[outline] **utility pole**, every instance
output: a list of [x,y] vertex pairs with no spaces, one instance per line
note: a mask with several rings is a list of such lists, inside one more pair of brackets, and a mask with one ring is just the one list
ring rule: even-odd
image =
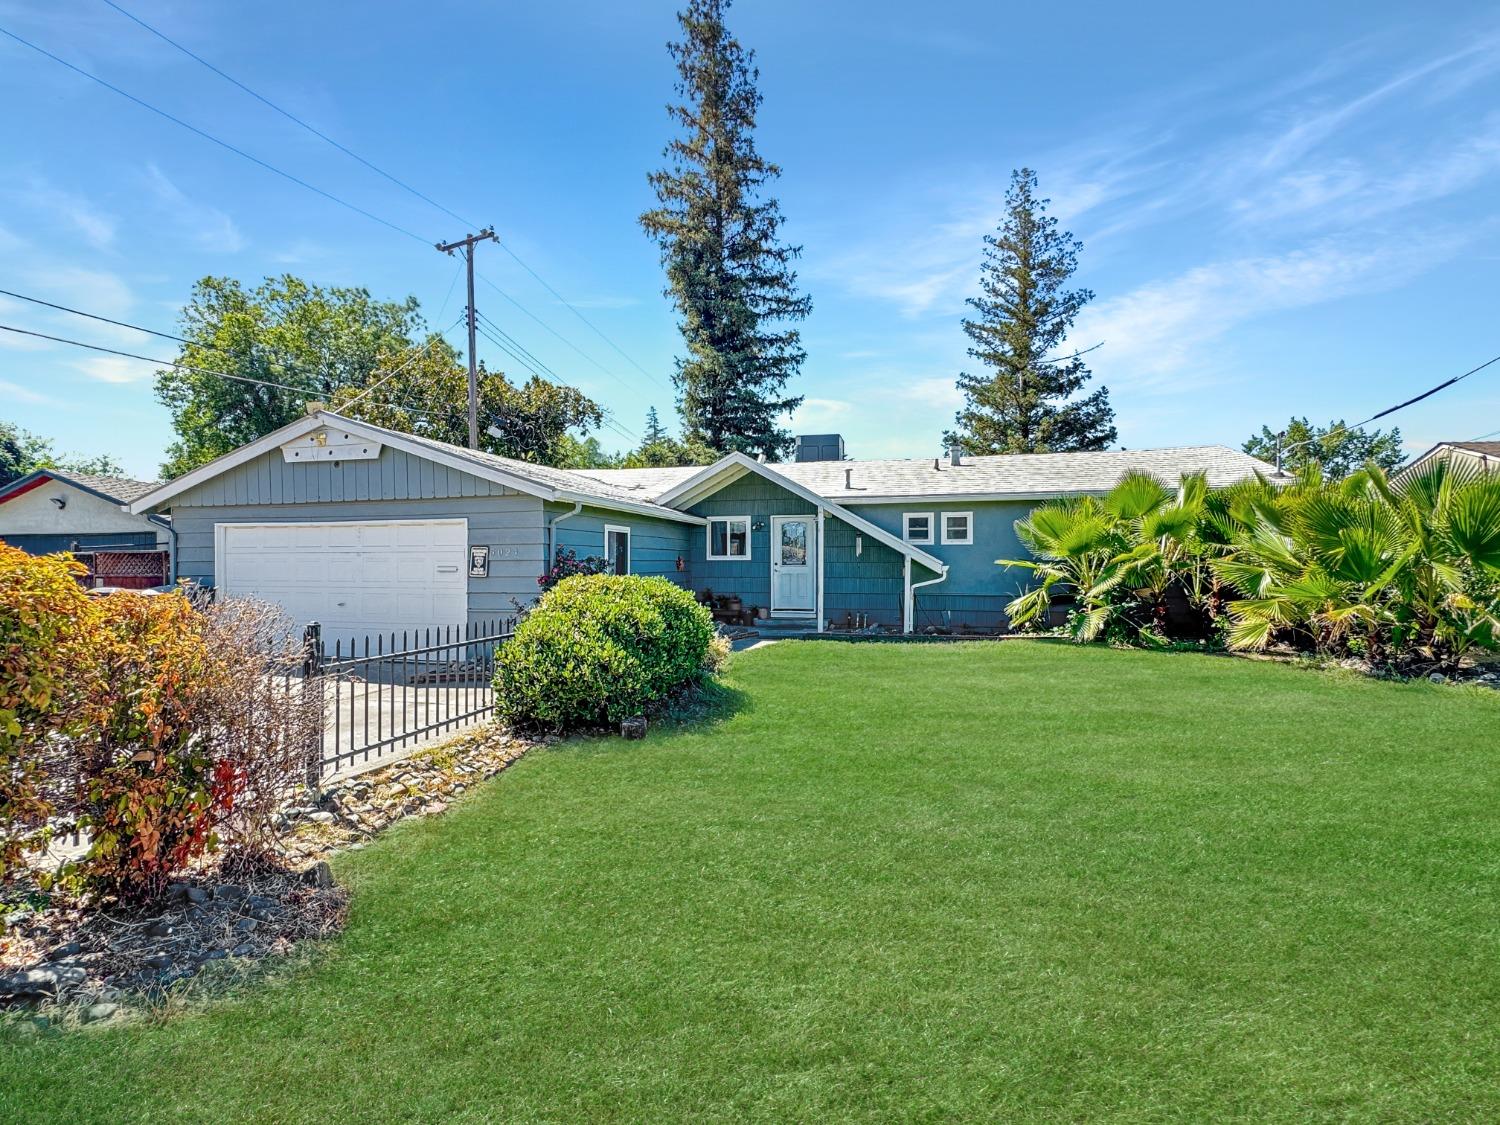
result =
[[492,228],[485,228],[477,234],[469,234],[465,238],[449,243],[438,243],[435,248],[452,256],[456,250],[462,249],[465,258],[467,278],[468,373],[468,444],[471,449],[478,449],[478,382],[476,348],[476,318],[474,284],[474,249],[477,243],[487,240],[498,242]]

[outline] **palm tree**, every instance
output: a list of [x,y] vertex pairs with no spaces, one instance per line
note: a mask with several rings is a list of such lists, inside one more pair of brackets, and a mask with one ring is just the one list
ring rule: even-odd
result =
[[1492,647],[1500,631],[1496,600],[1488,585],[1500,577],[1500,480],[1440,462],[1395,484],[1373,463],[1340,483],[1325,483],[1307,476],[1277,493],[1251,486],[1233,500],[1212,505],[1220,514],[1214,526],[1223,536],[1222,554],[1210,563],[1218,578],[1244,595],[1229,605],[1232,648],[1261,649],[1279,638],[1326,653],[1362,653],[1373,663],[1408,669],[1419,666],[1450,667],[1475,646]]
[[1079,608],[1071,623],[1075,639],[1085,643],[1121,629],[1132,639],[1153,639],[1164,635],[1167,592],[1175,587],[1184,591],[1193,605],[1203,605],[1212,576],[1204,565],[1208,545],[1200,533],[1209,492],[1204,474],[1184,474],[1175,493],[1152,475],[1136,471],[1125,474],[1106,496],[1061,499],[1041,506],[1016,524],[1018,536],[1034,557],[1026,560],[999,559],[997,565],[1029,570],[1041,581],[1006,607],[1012,623],[1023,626],[1043,619],[1057,593],[1073,593]]

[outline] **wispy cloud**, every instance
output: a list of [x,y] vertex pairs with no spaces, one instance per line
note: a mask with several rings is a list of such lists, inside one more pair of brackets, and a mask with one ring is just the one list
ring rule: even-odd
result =
[[90,378],[102,382],[112,384],[128,384],[142,382],[153,377],[156,370],[156,365],[116,356],[96,355],[75,362],[73,366]]
[[0,394],[12,401],[34,405],[40,405],[60,409],[66,409],[68,404],[30,388],[4,379],[0,379]]
[[148,163],[145,172],[145,183],[148,190],[158,203],[172,215],[179,225],[197,245],[204,249],[227,253],[238,252],[246,246],[246,240],[227,213],[213,206],[196,201],[184,193],[155,163]]
[[1233,328],[1273,312],[1319,304],[1354,294],[1394,288],[1455,253],[1464,236],[1454,231],[1428,231],[1374,245],[1364,240],[1326,240],[1282,254],[1236,258],[1197,266],[1170,278],[1151,282],[1085,309],[1076,322],[1072,340],[1083,342],[1105,341],[1092,364],[1096,375],[1113,385],[1147,388],[1176,385],[1184,371],[1199,373],[1212,366],[1212,346]]
[[16,193],[21,202],[36,211],[41,212],[60,222],[95,249],[111,249],[115,243],[118,221],[87,198],[59,187],[44,177],[32,175],[27,177]]

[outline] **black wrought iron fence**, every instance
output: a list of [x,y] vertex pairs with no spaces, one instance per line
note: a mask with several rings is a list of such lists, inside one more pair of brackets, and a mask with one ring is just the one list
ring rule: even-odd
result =
[[367,636],[354,643],[336,638],[331,653],[322,637],[320,624],[311,623],[304,632],[307,660],[303,670],[303,687],[322,696],[324,719],[320,745],[309,749],[308,784],[316,785],[327,776],[397,754],[435,735],[480,720],[494,711],[494,650],[513,635],[515,618],[501,619]]

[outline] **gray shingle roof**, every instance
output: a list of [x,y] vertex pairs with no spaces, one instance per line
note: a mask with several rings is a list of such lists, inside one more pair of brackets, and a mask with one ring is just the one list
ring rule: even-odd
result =
[[160,482],[145,482],[123,477],[80,473],[50,468],[44,471],[51,477],[72,483],[117,501],[122,504],[128,504],[158,487]]
[[[560,469],[496,455],[410,434],[399,434],[403,439],[485,466],[529,479],[549,487],[594,497],[606,501],[610,500],[657,507],[653,499],[667,486],[651,491],[634,489],[598,479],[588,472]],[[676,510],[663,508],[664,512],[679,515]]]
[[1451,446],[1475,453],[1489,456],[1500,457],[1500,441],[1463,441],[1443,443]]
[[[1146,471],[1171,484],[1186,472],[1206,471],[1210,487],[1222,487],[1250,477],[1256,472],[1272,475],[1275,466],[1222,445],[1097,452],[964,457],[958,467],[941,457],[935,470],[933,458],[781,463],[769,467],[834,502],[855,503],[880,497],[915,498],[934,496],[969,496],[1044,497],[1062,494],[1108,491],[1128,470]],[[694,468],[614,470],[552,470],[582,476],[632,491],[636,497],[656,498],[702,469]],[[844,487],[848,470],[853,488]]]

